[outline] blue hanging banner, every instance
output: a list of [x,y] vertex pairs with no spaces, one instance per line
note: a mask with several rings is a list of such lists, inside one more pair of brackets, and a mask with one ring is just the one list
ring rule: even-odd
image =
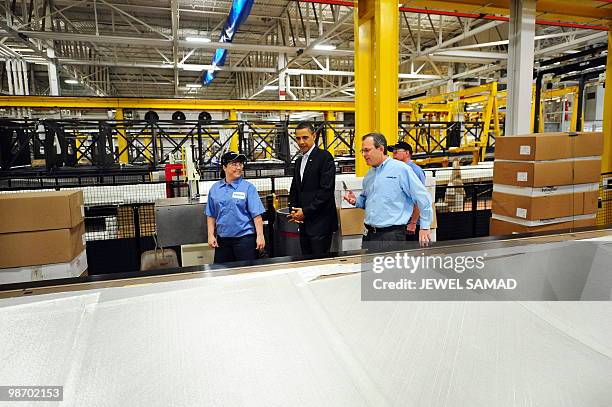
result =
[[[246,19],[250,13],[255,0],[234,0],[231,9],[230,13],[222,30],[219,42],[231,42],[240,26]],[[223,66],[225,62],[228,53],[227,49],[219,48],[215,52],[212,63],[213,67]],[[212,82],[216,74],[216,69],[210,69],[205,74],[203,78],[203,84],[208,85]]]

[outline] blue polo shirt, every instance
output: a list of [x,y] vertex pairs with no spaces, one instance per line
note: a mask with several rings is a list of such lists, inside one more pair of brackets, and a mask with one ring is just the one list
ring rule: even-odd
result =
[[365,224],[377,227],[387,227],[397,225],[406,225],[411,217],[414,204],[416,203],[420,210],[420,224],[423,229],[428,229],[433,219],[433,213],[430,195],[413,170],[407,164],[387,157],[380,166],[370,168],[363,180],[363,192],[357,197],[356,207],[365,209]]
[[220,180],[214,184],[209,191],[206,209],[206,215],[216,219],[216,231],[218,236],[223,237],[239,237],[256,233],[253,218],[263,214],[265,210],[255,186],[242,178],[240,178],[228,184],[224,179]]

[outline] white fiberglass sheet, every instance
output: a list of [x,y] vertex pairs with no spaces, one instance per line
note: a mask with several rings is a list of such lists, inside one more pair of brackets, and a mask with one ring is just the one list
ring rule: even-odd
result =
[[525,406],[607,406],[612,398],[612,358],[604,344],[612,324],[612,305],[607,302],[542,303],[488,302],[360,302],[358,276],[347,276],[342,278],[311,282],[318,304],[324,308],[332,324],[387,399],[389,406]]
[[[608,406],[612,397],[612,306],[610,302],[361,302],[359,274],[310,281],[314,270],[306,268],[300,276],[296,269],[114,288],[0,301],[0,384],[65,385],[65,406],[362,406],[509,407]],[[337,266],[321,267],[321,273],[337,274]],[[595,258],[591,267],[605,267]]]
[[134,299],[116,300],[99,304],[92,325],[87,348],[78,377],[77,388],[88,389],[77,394],[72,405],[103,406],[133,405],[160,406],[238,406],[251,405],[274,406],[321,406],[325,405],[356,406],[366,405],[346,368],[337,359],[333,348],[301,300],[297,287],[289,281],[287,274],[197,288],[142,296]]
[[[52,299],[14,305],[0,308],[0,385],[6,386],[63,385],[67,388],[73,386],[69,379],[79,367],[79,363],[83,355],[84,336],[89,331],[88,322],[92,312],[91,305],[97,301],[97,294],[88,294],[66,298]],[[36,406],[55,405],[52,403],[38,402]]]

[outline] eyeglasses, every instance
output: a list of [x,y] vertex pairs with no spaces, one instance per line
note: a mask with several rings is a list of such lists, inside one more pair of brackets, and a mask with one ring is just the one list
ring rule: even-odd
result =
[[244,167],[244,163],[239,161],[235,161],[227,164],[228,166],[237,167]]

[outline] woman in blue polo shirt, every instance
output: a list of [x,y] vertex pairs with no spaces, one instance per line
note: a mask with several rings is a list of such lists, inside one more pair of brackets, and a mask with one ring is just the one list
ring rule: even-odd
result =
[[262,215],[265,210],[255,186],[242,178],[244,166],[246,159],[244,155],[233,152],[227,152],[222,156],[221,161],[225,175],[225,177],[214,184],[209,191],[206,209],[208,232],[208,245],[215,248],[214,263],[222,263],[245,260],[254,260],[258,250],[262,250],[265,246]]

